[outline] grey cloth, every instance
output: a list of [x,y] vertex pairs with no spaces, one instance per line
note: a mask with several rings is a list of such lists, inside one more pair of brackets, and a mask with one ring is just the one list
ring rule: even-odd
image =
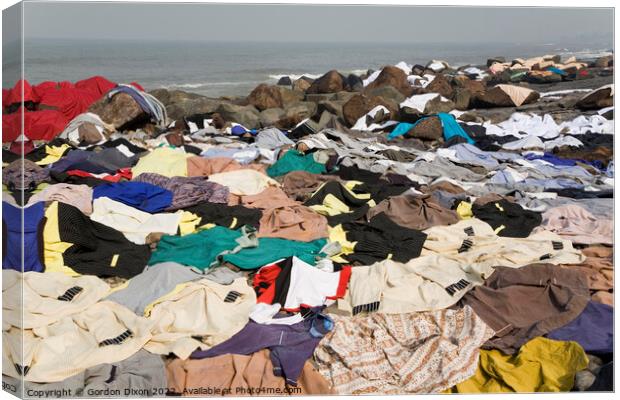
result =
[[255,145],[261,148],[264,148],[272,150],[279,148],[283,146],[288,145],[294,146],[296,144],[283,134],[279,129],[273,128],[269,128],[260,131],[256,136],[255,141]]
[[452,209],[455,204],[459,201],[468,201],[469,197],[466,193],[462,193],[456,194],[448,192],[441,190],[435,190],[431,192],[431,196],[443,207],[449,210]]
[[454,164],[448,160],[442,157],[436,157],[432,162],[424,161],[424,160],[415,162],[409,170],[417,175],[434,178],[445,177],[451,178],[459,181],[470,182],[477,182],[483,180],[485,176],[476,173],[466,168]]
[[[59,382],[51,383],[44,383],[24,382],[24,398],[57,398],[80,397],[161,397],[166,395],[167,381],[165,366],[161,356],[149,353],[145,350],[141,350],[127,359],[113,364],[104,364],[89,368],[78,374]],[[20,397],[22,393],[22,380],[3,375],[3,388],[13,394]]]
[[121,304],[139,315],[143,315],[146,307],[154,301],[170,292],[179,284],[195,280],[206,278],[217,283],[224,285],[231,284],[235,279],[243,276],[243,272],[236,272],[224,267],[217,268],[203,272],[197,269],[173,262],[163,262],[147,267],[144,272],[130,279],[126,287],[109,295],[106,299]]

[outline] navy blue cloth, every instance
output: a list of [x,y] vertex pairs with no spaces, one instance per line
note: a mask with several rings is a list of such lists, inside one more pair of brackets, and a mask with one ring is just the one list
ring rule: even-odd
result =
[[[42,261],[43,250],[42,233],[45,211],[43,202],[38,202],[23,209],[24,222],[23,239],[24,256],[23,263],[23,271],[43,272],[44,268]],[[4,269],[22,270],[22,240],[21,217],[22,209],[3,201],[2,207],[3,211],[2,217],[3,227],[3,258],[2,265]]]
[[600,354],[613,353],[613,307],[598,302],[590,301],[582,313],[570,323],[558,329],[552,331],[548,333],[547,337],[551,339],[563,341],[574,341],[580,344],[587,353]]
[[93,153],[88,151],[82,150],[72,150],[67,153],[59,160],[51,165],[49,169],[56,172],[64,172],[71,169],[78,169],[76,168],[72,168],[72,166],[78,163],[85,162]]
[[301,322],[291,325],[269,324],[271,325],[259,324],[250,320],[244,328],[228,340],[205,351],[195,351],[189,358],[196,359],[214,357],[225,354],[233,354],[248,355],[266,348],[270,350],[270,356],[273,366],[273,372],[275,376],[285,377],[287,384],[296,385],[305,363],[312,355],[321,338],[328,332],[333,329],[333,321],[327,316],[314,309],[304,311],[305,319]]
[[170,191],[155,185],[147,183],[130,181],[132,182],[123,182],[107,184],[96,186],[93,190],[93,200],[103,196],[146,212],[153,213],[165,210],[171,205],[174,194]]
[[530,153],[525,155],[524,158],[528,160],[542,160],[558,166],[575,166],[579,162],[585,164],[590,165],[600,170],[604,170],[602,162],[598,160],[590,161],[583,160],[577,159],[572,159],[560,158],[549,153],[544,153],[543,155],[539,155]]

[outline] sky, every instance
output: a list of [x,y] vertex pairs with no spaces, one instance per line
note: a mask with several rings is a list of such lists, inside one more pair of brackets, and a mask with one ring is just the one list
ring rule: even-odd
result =
[[443,43],[546,43],[608,40],[610,46],[613,40],[613,9],[513,8],[377,6],[273,5],[118,3],[35,3],[25,3],[24,20],[25,38],[76,39],[121,39],[144,40],[304,42],[401,42],[418,43],[422,42]]

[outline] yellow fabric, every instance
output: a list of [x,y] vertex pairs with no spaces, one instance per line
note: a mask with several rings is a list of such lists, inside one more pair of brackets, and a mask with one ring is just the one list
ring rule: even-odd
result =
[[472,204],[468,202],[462,201],[461,201],[457,207],[456,211],[458,215],[461,220],[470,219],[473,217],[472,206]]
[[347,213],[351,212],[350,208],[346,204],[336,197],[330,194],[329,194],[324,197],[323,204],[309,206],[311,209],[320,214],[330,216],[338,215],[343,213]]
[[588,367],[588,359],[582,347],[576,342],[557,341],[538,336],[524,345],[516,355],[506,355],[497,350],[481,350],[479,366],[474,376],[448,390],[449,393],[489,393],[512,392],[567,392],[573,388],[575,373]]
[[494,234],[496,234],[496,235],[504,229],[505,229],[505,225],[502,225],[498,227],[494,230]]
[[81,275],[69,267],[64,265],[63,253],[74,244],[61,241],[59,232],[58,209],[58,202],[54,201],[47,209],[45,213],[46,221],[43,232],[44,246],[44,254],[45,272],[61,272],[70,276],[78,276]]
[[201,221],[201,217],[197,215],[187,211],[183,211],[181,215],[181,220],[179,224],[179,231],[182,236],[193,233],[197,230],[197,228]]
[[338,242],[341,246],[341,252],[337,254],[330,257],[332,261],[343,263],[349,262],[340,256],[354,253],[355,242],[351,242],[346,239],[346,233],[343,228],[341,224],[334,227],[328,227],[329,237],[329,242]]
[[167,147],[160,147],[155,149],[150,153],[139,160],[136,166],[131,169],[134,177],[138,176],[142,173],[148,172],[155,173],[169,177],[179,176],[184,177],[188,176],[187,169],[187,163],[186,159],[195,155],[186,153],[182,149],[178,149]]
[[502,206],[498,203],[495,203],[496,208],[501,211],[503,212],[504,210]]
[[37,161],[36,164],[42,166],[51,164],[58,161],[62,156],[65,151],[71,147],[66,144],[64,144],[60,146],[45,146],[47,156],[41,160]]

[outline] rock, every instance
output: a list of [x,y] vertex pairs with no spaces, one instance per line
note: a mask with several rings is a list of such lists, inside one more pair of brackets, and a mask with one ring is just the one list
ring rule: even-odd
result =
[[426,103],[424,111],[424,114],[428,115],[431,114],[436,114],[440,112],[449,112],[455,108],[455,104],[450,100],[442,100],[440,96],[437,96]]
[[311,86],[312,82],[313,81],[308,78],[302,77],[298,79],[293,83],[292,88],[295,91],[304,92]]
[[439,60],[432,60],[426,65],[426,69],[428,69],[437,73],[441,72],[447,68],[449,68],[449,64],[445,61]]
[[504,107],[510,107],[519,106],[535,102],[540,96],[538,92],[520,86],[508,85],[498,85],[487,90],[483,93],[475,96],[474,102],[474,106],[483,108]]
[[312,84],[306,91],[307,94],[328,93],[334,93],[339,91],[344,90],[345,83],[345,79],[339,72],[335,70],[331,70],[319,78],[315,80]]
[[424,115],[417,110],[409,107],[403,107],[399,109],[398,120],[398,121],[410,123],[414,123],[420,119],[420,118]]
[[360,91],[364,88],[362,79],[356,75],[354,74],[349,74],[347,78],[346,77],[345,85],[346,89],[350,91]]
[[344,121],[350,126],[353,126],[359,118],[363,116],[376,106],[383,105],[390,111],[390,115],[393,117],[397,115],[398,105],[377,96],[372,97],[364,94],[356,94],[344,104],[342,109]]
[[259,120],[262,127],[268,127],[273,126],[280,120],[285,116],[285,111],[281,108],[273,108],[267,109],[262,111],[259,116]]
[[575,376],[574,387],[577,391],[584,391],[590,387],[595,382],[596,376],[591,372],[587,370],[576,372]]
[[226,122],[225,120],[220,113],[214,113],[212,116],[212,125],[217,129],[223,129],[226,124]]
[[289,105],[285,108],[285,118],[289,119],[292,121],[296,121],[295,125],[305,119],[310,118],[316,113],[317,109],[317,104],[313,102],[306,102],[299,102],[293,103]]
[[611,56],[606,56],[600,57],[595,61],[594,66],[600,68],[605,68],[613,66],[613,56],[609,55]]
[[287,106],[285,105],[305,100],[304,99],[304,94],[299,91],[295,91],[287,87],[279,86],[278,89],[280,93],[282,100],[282,104],[285,108]]
[[366,90],[366,94],[370,96],[379,96],[385,99],[389,99],[399,104],[407,98],[405,96],[391,85],[387,85],[376,88]]
[[141,124],[148,122],[150,118],[142,109],[138,103],[128,94],[124,93],[117,93],[110,99],[105,96],[90,106],[88,111],[98,115],[104,122],[113,126],[116,130],[121,131],[128,129],[134,129]]
[[278,86],[290,86],[292,85],[292,81],[290,77],[288,76],[284,76],[279,79],[277,83]]
[[472,97],[472,93],[468,89],[464,88],[456,88],[455,91],[454,100],[455,108],[458,110],[464,111],[469,109]]
[[454,95],[454,91],[449,81],[444,74],[437,74],[431,83],[426,86],[426,90],[430,93],[438,93],[447,98],[452,99]]
[[499,57],[494,57],[487,59],[486,65],[489,67],[493,64],[496,63],[505,63],[506,61],[505,57],[497,56]]
[[306,94],[304,98],[306,100],[304,101],[309,101],[317,103],[321,101],[330,100],[332,99],[337,95],[333,93],[327,93],[325,94]]
[[354,96],[357,94],[353,92],[342,91],[337,93],[329,100],[331,100],[338,101],[344,103],[349,100]]
[[271,108],[281,108],[283,105],[282,97],[279,88],[276,86],[272,86],[265,84],[260,84],[251,92],[247,98],[248,102],[255,107],[260,111]]
[[156,89],[148,92],[155,97],[165,105],[186,101],[195,100],[200,98],[204,98],[206,97],[195,93],[187,92],[179,90]]
[[611,106],[613,105],[613,84],[601,87],[587,94],[580,99],[576,104],[578,108],[582,110],[599,109]]
[[468,89],[471,94],[483,93],[487,89],[483,81],[474,80],[462,75],[460,75],[453,78],[452,82],[453,86]]
[[343,103],[337,101],[328,100],[317,103],[317,114],[321,115],[325,112],[329,112],[329,113],[334,115],[343,120]]
[[258,128],[260,124],[259,113],[257,109],[253,106],[241,106],[230,103],[223,103],[217,108],[216,112],[220,114],[225,120],[238,123],[249,129],[253,129]]
[[425,67],[419,64],[417,64],[413,66],[411,74],[414,75],[423,76],[424,73],[426,69]]
[[365,91],[366,93],[373,89],[389,85],[393,87],[406,97],[410,96],[412,92],[412,88],[407,79],[407,74],[399,68],[394,66],[385,66],[375,80],[366,87]]
[[539,84],[559,82],[562,81],[562,76],[553,72],[549,71],[531,71],[526,74],[526,81],[530,83]]
[[425,118],[425,119],[419,122],[405,134],[405,137],[410,138],[415,138],[423,140],[443,140],[443,128],[440,119],[435,116]]

